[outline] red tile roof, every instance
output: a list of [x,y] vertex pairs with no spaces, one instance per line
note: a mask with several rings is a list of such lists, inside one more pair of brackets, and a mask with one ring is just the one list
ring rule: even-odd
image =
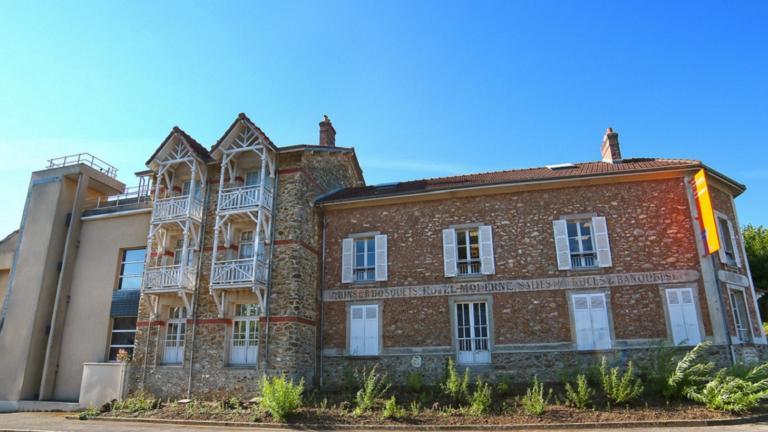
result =
[[553,169],[545,167],[500,171],[408,181],[382,185],[348,188],[339,190],[321,198],[318,202],[342,201],[385,196],[411,194],[427,192],[437,190],[534,181],[566,179],[600,175],[611,175],[638,172],[657,171],[675,168],[694,168],[703,166],[701,162],[696,160],[679,159],[633,158],[614,163],[608,163],[600,161],[576,163],[570,166]]

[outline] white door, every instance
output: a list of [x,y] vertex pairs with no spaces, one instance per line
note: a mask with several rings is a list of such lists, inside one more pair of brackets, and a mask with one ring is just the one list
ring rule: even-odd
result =
[[486,302],[476,302],[472,303],[456,303],[456,334],[458,349],[458,355],[457,362],[461,364],[467,364],[490,363],[491,359],[487,307]]
[[581,350],[610,349],[611,345],[610,329],[605,294],[601,293],[593,294],[581,294],[572,296],[572,304],[573,308],[577,348]]
[[254,365],[257,363],[258,347],[258,322],[260,309],[258,304],[237,304],[235,307],[235,315],[233,320],[232,335],[230,351],[230,364]]
[[671,329],[673,338],[674,345],[695,345],[701,342],[701,337],[698,322],[698,316],[695,304],[693,298],[693,293],[691,288],[666,289],[666,297]]
[[184,351],[186,327],[186,317],[183,308],[171,308],[170,317],[167,323],[166,330],[166,335],[164,343],[163,362],[169,364],[179,364],[184,362]]

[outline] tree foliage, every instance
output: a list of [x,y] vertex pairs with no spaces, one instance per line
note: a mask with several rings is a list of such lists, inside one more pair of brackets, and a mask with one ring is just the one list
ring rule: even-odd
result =
[[750,268],[755,286],[758,289],[768,290],[768,227],[748,225],[743,228],[743,235]]

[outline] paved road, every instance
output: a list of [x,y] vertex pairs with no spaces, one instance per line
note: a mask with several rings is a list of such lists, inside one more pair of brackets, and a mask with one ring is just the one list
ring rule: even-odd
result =
[[[112,432],[221,432],[230,430],[241,431],[278,431],[285,432],[287,429],[259,428],[240,428],[204,426],[178,426],[157,424],[112,422],[93,420],[83,421],[67,420],[64,413],[11,413],[7,414],[0,414],[0,432],[18,431],[31,432],[99,432],[107,431]],[[758,424],[718,427],[696,428],[634,428],[628,430],[634,432],[696,432],[704,430],[706,432],[768,432],[768,421]],[[624,431],[628,429],[595,429],[600,432],[612,432]],[[550,432],[566,432],[565,430],[558,431],[550,430]],[[573,429],[566,431],[573,432]]]

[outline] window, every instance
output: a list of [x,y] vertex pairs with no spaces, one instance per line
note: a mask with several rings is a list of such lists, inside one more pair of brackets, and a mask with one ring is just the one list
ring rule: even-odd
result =
[[239,304],[235,306],[235,316],[233,320],[232,334],[230,356],[230,363],[242,365],[255,365],[257,361],[258,351],[258,332],[259,306],[256,304]]
[[478,229],[456,230],[457,250],[457,270],[459,275],[474,274],[479,274],[481,270],[479,238]]
[[376,235],[363,235],[356,237],[345,238],[342,242],[342,283],[362,282],[371,281],[386,281],[388,276],[387,257],[387,236],[378,234]]
[[349,310],[350,316],[349,345],[349,354],[355,356],[379,355],[379,305],[351,305]]
[[[182,183],[182,189],[181,196],[187,196],[190,194],[191,186],[191,181],[187,180]],[[202,195],[202,189],[200,181],[195,181],[195,198],[200,199]]]
[[254,250],[254,231],[243,231],[240,235],[240,242],[238,250],[238,259],[248,259],[253,258]]
[[259,185],[260,181],[260,171],[250,171],[246,173],[244,185],[247,186],[255,186]]
[[743,291],[731,289],[730,292],[732,312],[733,312],[735,326],[737,335],[740,341],[745,342],[750,342],[751,340],[749,326],[748,314]]
[[582,220],[578,221],[567,221],[567,229],[569,245],[571,264],[572,268],[596,267],[596,255],[593,243],[592,228],[591,220]]
[[186,331],[186,313],[183,307],[171,307],[169,313],[169,318],[166,325],[166,332],[164,344],[163,362],[167,364],[181,364],[184,360],[184,351]]
[[[175,246],[174,253],[174,259],[173,261],[174,265],[179,265],[182,263],[183,249],[184,239],[177,239]],[[188,249],[187,261],[186,266],[194,266],[194,257],[195,253],[192,249]]]
[[146,250],[143,248],[139,249],[128,249],[123,251],[122,254],[118,289],[134,290],[141,288],[142,278],[144,266]]
[[736,233],[732,224],[728,218],[722,214],[718,214],[717,218],[720,234],[720,238],[721,246],[719,251],[720,261],[725,264],[739,267],[741,266],[739,253],[736,244]]
[[576,294],[572,295],[572,301],[573,317],[577,347],[580,350],[590,350],[611,349],[611,340],[606,299],[604,293],[596,293],[594,294]]
[[458,352],[457,362],[463,364],[491,363],[487,302],[463,302],[461,303],[456,303],[456,337]]
[[114,317],[113,322],[109,348],[109,361],[115,361],[117,354],[120,349],[126,350],[132,358],[136,331],[136,317]]
[[495,274],[495,264],[493,251],[492,232],[491,226],[482,225],[477,227],[467,228],[451,228],[443,230],[443,248],[445,277],[451,277],[459,275]]
[[693,290],[689,288],[666,289],[666,298],[670,324],[674,345],[695,345],[701,342],[698,320],[698,315],[693,295]]
[[592,217],[590,218],[564,218],[553,221],[553,225],[558,269],[565,270],[583,268],[608,267],[612,266],[612,260],[608,236],[607,224],[605,217]]
[[368,238],[360,238],[354,240],[355,255],[354,270],[354,281],[371,281],[375,280],[375,246],[374,237]]

